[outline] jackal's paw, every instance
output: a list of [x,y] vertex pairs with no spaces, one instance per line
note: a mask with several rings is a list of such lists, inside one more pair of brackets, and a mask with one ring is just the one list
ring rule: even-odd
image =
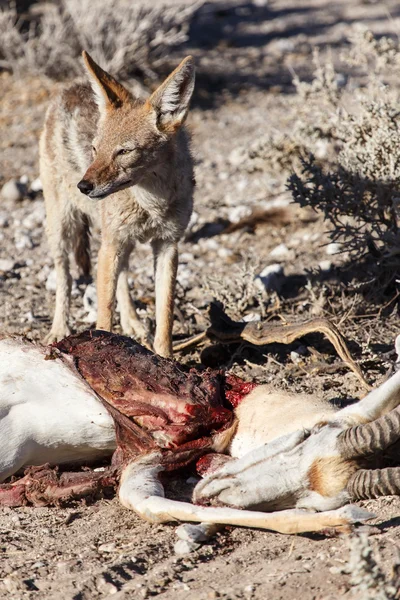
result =
[[128,320],[121,323],[121,327],[124,335],[131,337],[148,349],[153,351],[153,341],[152,337],[144,325],[140,321],[136,320]]
[[43,339],[43,344],[45,345],[49,345],[55,342],[57,342],[63,339],[71,334],[71,329],[67,326],[66,326],[62,328],[52,329]]

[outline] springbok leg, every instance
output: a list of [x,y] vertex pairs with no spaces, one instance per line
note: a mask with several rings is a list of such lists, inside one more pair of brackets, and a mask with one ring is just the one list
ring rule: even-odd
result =
[[267,513],[234,509],[226,507],[204,507],[167,499],[164,496],[164,489],[157,475],[163,470],[161,453],[151,453],[140,459],[128,464],[123,471],[119,491],[119,498],[123,506],[136,512],[139,516],[152,523],[159,523],[179,521],[232,525],[265,529],[282,533],[291,534],[324,530],[324,529],[344,526],[373,518],[372,514],[356,506],[349,505],[335,510],[318,513],[311,513],[305,510],[297,509]]
[[400,371],[398,371],[378,387],[370,392],[360,401],[337,412],[334,421],[345,421],[349,426],[373,421],[389,412],[395,408],[400,404]]

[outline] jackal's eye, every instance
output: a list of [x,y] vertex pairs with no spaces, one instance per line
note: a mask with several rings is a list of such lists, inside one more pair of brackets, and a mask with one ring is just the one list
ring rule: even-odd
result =
[[98,152],[97,151],[95,147],[96,146],[92,146],[92,151],[94,155]]
[[132,152],[132,150],[128,149],[120,149],[117,153],[117,155],[126,155]]

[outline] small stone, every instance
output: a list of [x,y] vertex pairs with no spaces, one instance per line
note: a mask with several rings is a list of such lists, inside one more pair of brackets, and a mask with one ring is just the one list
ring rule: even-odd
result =
[[16,202],[21,201],[26,193],[26,187],[22,183],[15,180],[16,179],[11,179],[3,185],[1,191],[1,195],[3,199],[11,202]]
[[27,249],[31,249],[35,246],[31,238],[27,233],[23,232],[16,234],[14,242],[15,244],[15,247],[19,250]]
[[289,258],[290,254],[291,254],[290,251],[285,244],[281,243],[272,250],[269,255],[272,258],[279,260],[283,260]]
[[96,322],[97,318],[97,292],[95,284],[93,282],[87,286],[83,296],[83,305],[85,310],[87,314],[83,319],[84,322],[92,324]]
[[27,175],[25,174],[20,177],[19,182],[20,183],[25,186],[28,184],[29,179]]
[[55,269],[52,269],[49,274],[47,278],[45,286],[47,291],[50,291],[55,292],[56,290],[56,273]]
[[250,215],[252,211],[250,207],[248,206],[240,205],[230,209],[228,216],[229,219],[231,223],[236,223],[238,222],[245,217],[246,217]]
[[301,362],[301,357],[299,353],[295,351],[291,351],[290,356],[293,363],[297,364]]
[[321,271],[329,272],[332,268],[332,262],[328,260],[324,260],[319,263],[319,267]]
[[246,149],[238,147],[240,148],[237,148],[233,149],[229,155],[228,160],[231,165],[235,167],[238,167],[244,163],[246,159],[247,155]]
[[42,183],[39,177],[32,181],[31,186],[30,186],[32,191],[35,193],[41,192],[43,189]]
[[284,270],[282,265],[276,263],[266,266],[256,279],[258,280],[267,291],[274,291],[278,293],[281,290],[284,279]]
[[242,318],[242,322],[249,322],[260,321],[261,319],[260,315],[255,313],[249,313]]
[[109,543],[102,544],[98,547],[98,551],[101,553],[112,553],[116,551],[116,545],[113,541]]
[[3,272],[8,272],[12,271],[15,265],[16,264],[14,260],[10,259],[0,259],[0,271]]
[[0,228],[5,228],[9,226],[9,221],[8,216],[5,212],[1,212],[3,213],[0,213]]
[[175,554],[181,555],[188,554],[196,550],[200,547],[200,544],[186,540],[180,539],[174,544],[174,550]]
[[340,244],[336,242],[331,242],[333,243],[328,244],[326,248],[326,253],[329,255],[334,255],[340,253],[342,248],[341,249],[341,244]]
[[43,226],[45,219],[45,211],[44,202],[35,202],[36,205],[33,211],[31,211],[29,215],[24,218],[21,223],[22,227],[30,231],[36,228]]

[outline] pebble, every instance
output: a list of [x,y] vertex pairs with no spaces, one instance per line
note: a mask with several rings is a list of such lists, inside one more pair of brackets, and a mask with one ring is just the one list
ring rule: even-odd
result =
[[272,250],[269,254],[270,257],[275,259],[278,260],[282,260],[286,259],[290,257],[291,253],[287,246],[283,243],[281,243]]
[[85,310],[87,314],[83,319],[84,322],[92,324],[96,322],[97,318],[97,292],[95,284],[92,283],[87,286],[83,296],[83,305]]
[[47,277],[45,286],[47,291],[50,291],[55,292],[56,290],[56,273],[55,269],[52,269]]
[[290,356],[293,363],[297,364],[301,362],[301,357],[299,353],[295,351],[291,351]]
[[324,260],[319,263],[319,268],[323,271],[327,272],[331,270],[332,266],[332,262],[328,260]]
[[261,319],[260,315],[252,312],[246,315],[242,318],[242,322],[249,322],[260,321]]
[[35,193],[41,192],[43,189],[42,183],[39,177],[32,181],[30,188]]
[[9,220],[7,215],[5,212],[1,212],[3,213],[0,213],[0,228],[5,228],[9,226]]
[[341,253],[341,244],[340,244],[336,242],[332,242],[326,246],[326,254],[330,255],[334,255],[339,253],[340,251]]
[[1,191],[1,195],[3,199],[11,202],[16,202],[21,201],[26,193],[26,187],[23,183],[19,182],[14,179],[11,179],[3,185]]
[[23,232],[19,232],[15,237],[14,241],[16,249],[20,250],[27,249],[31,249],[35,246],[31,238],[28,233]]
[[0,259],[0,271],[5,272],[7,272],[12,271],[15,265],[15,261],[11,259]]
[[102,544],[98,547],[98,551],[101,553],[112,553],[116,551],[116,544],[113,542],[109,542],[111,543],[106,543]]
[[261,283],[267,291],[274,291],[278,293],[281,289],[285,277],[284,272],[282,265],[277,263],[266,266],[256,279],[261,282]]
[[231,165],[235,167],[239,166],[245,161],[247,157],[247,153],[245,149],[240,147],[233,149],[229,155],[228,160]]
[[252,211],[252,209],[248,206],[240,205],[230,209],[228,217],[230,222],[233,223],[237,223],[243,218],[250,215]]
[[36,202],[35,205],[34,210],[30,212],[30,214],[23,219],[21,223],[22,227],[30,231],[38,227],[43,226],[45,219],[45,211],[44,202]]
[[174,550],[175,554],[180,555],[188,554],[196,550],[200,547],[199,543],[192,542],[188,540],[180,539],[174,544]]

